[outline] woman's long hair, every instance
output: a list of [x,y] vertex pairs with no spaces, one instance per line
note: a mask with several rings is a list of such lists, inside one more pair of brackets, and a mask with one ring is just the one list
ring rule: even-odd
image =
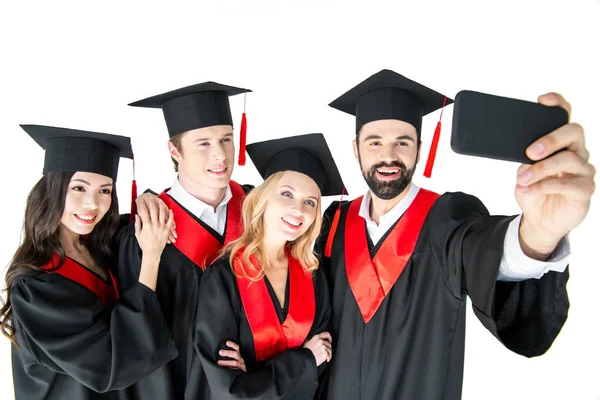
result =
[[[262,184],[251,191],[247,196],[243,204],[242,213],[244,228],[244,232],[240,238],[228,244],[221,252],[221,256],[230,253],[229,259],[234,275],[239,276],[234,270],[234,261],[240,251],[244,249],[241,254],[243,277],[253,281],[259,281],[264,275],[269,265],[261,245],[263,241],[265,232],[264,221],[264,216],[269,198],[276,189],[282,177],[285,172],[277,172],[265,180]],[[318,259],[312,250],[313,243],[320,234],[322,219],[320,193],[317,201],[316,218],[308,230],[295,240],[287,244],[293,257],[299,260],[305,271],[311,273],[318,268]],[[256,270],[250,260],[251,255],[256,256],[260,270]]]
[[[36,184],[28,195],[26,206],[23,229],[23,240],[12,259],[7,270],[5,278],[6,284],[6,298],[0,311],[0,328],[3,334],[7,337],[16,345],[15,334],[15,329],[12,323],[12,311],[10,297],[11,286],[20,276],[33,272],[41,272],[43,266],[49,263],[53,254],[57,253],[60,259],[59,267],[65,261],[65,251],[59,240],[59,233],[68,187],[74,171],[48,172]],[[118,203],[114,185],[111,196],[112,200],[109,210],[86,238],[86,247],[95,261],[101,265],[108,265],[112,256],[110,248],[110,241],[118,226]]]

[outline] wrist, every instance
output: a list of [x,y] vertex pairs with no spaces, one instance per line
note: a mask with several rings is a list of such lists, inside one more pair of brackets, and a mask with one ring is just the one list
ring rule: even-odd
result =
[[154,250],[150,251],[146,251],[142,250],[142,263],[147,262],[151,263],[152,264],[157,263],[160,261],[162,252],[161,252]]
[[541,261],[545,261],[549,259],[552,254],[555,250],[558,244],[562,238],[556,238],[552,236],[545,230],[541,229],[530,222],[523,215],[519,228],[519,243],[524,254],[530,258]]

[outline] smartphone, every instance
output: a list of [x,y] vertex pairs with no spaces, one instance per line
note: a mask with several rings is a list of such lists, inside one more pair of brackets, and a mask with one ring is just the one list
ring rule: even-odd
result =
[[462,90],[456,95],[453,115],[451,141],[451,147],[454,152],[461,154],[529,164],[534,163],[526,155],[525,150],[537,139],[568,123],[568,114],[566,110],[560,107],[549,107],[537,103],[466,90]]

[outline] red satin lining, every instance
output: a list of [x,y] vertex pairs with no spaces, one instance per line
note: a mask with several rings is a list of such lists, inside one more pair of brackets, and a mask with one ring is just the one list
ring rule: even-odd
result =
[[169,189],[162,192],[159,197],[174,214],[174,218],[178,233],[178,237],[176,241],[173,245],[187,257],[203,270],[212,263],[223,246],[236,239],[241,235],[243,228],[241,214],[241,207],[245,197],[244,189],[234,181],[230,181],[230,186],[232,193],[232,197],[229,202],[227,208],[227,221],[225,233],[225,240],[224,245],[199,223],[175,201],[165,192]]
[[[104,306],[109,306],[114,304],[118,298],[117,282],[111,271],[108,270],[111,284],[107,283],[88,269],[71,259],[66,257],[63,264],[57,269],[53,271],[46,271],[49,273],[56,273],[70,280],[80,284],[85,287],[96,295]],[[58,254],[54,253],[50,262],[42,267],[43,271],[57,267],[60,261]]]
[[241,212],[243,203],[245,198],[245,193],[241,185],[234,181],[230,181],[230,188],[232,193],[232,197],[228,203],[227,220],[225,234],[225,245],[239,238],[243,232],[243,224]]
[[[256,357],[258,361],[268,360],[288,349],[301,346],[307,338],[313,323],[316,309],[314,288],[312,276],[304,271],[299,261],[287,253],[288,257],[290,280],[290,293],[288,314],[283,324],[280,323],[264,279],[254,282],[246,278],[236,277],[237,285],[239,289],[242,303],[253,337]],[[242,272],[242,259],[235,258],[234,269],[238,275]],[[251,262],[258,269],[258,263],[255,256],[251,256]]]
[[416,197],[403,216],[381,246],[372,260],[370,255],[367,240],[367,234],[364,219],[359,214],[362,196],[354,200],[350,206],[346,219],[345,240],[345,253],[346,269],[350,286],[366,324],[370,321],[404,269],[414,250],[422,227],[429,211],[440,195],[421,188]]

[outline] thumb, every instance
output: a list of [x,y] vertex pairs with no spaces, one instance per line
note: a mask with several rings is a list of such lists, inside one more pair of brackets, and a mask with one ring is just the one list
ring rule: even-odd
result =
[[138,238],[141,232],[141,221],[139,215],[136,214],[135,217],[135,236]]

